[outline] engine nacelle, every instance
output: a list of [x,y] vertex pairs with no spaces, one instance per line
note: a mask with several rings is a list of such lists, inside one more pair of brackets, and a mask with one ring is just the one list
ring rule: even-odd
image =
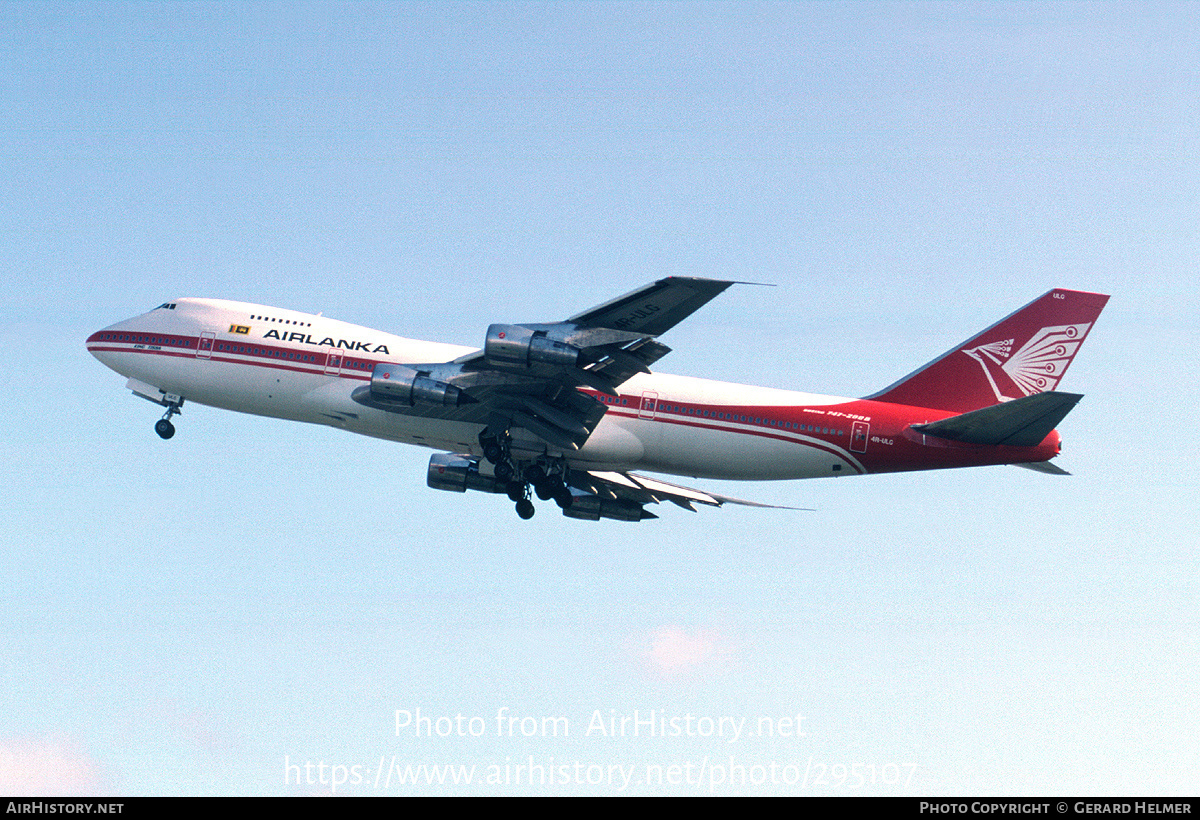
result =
[[460,389],[452,385],[428,377],[414,369],[403,365],[388,363],[382,363],[375,366],[370,383],[371,395],[375,398],[387,401],[403,403],[412,406],[427,404],[447,406],[458,406],[463,403],[463,395]]
[[646,512],[640,503],[619,499],[603,499],[596,495],[575,495],[570,506],[563,510],[564,516],[578,519],[596,521],[602,518],[626,521],[637,521],[647,518],[657,518],[654,514]]
[[479,463],[478,459],[461,455],[445,453],[433,455],[430,459],[427,475],[427,485],[434,489],[458,492],[464,492],[469,489],[495,493],[504,492],[507,485],[497,480],[494,476],[484,475],[479,472]]
[[526,368],[539,364],[572,367],[576,367],[581,352],[579,348],[552,338],[544,331],[538,331],[519,325],[494,324],[489,326],[484,347],[485,356],[492,365]]

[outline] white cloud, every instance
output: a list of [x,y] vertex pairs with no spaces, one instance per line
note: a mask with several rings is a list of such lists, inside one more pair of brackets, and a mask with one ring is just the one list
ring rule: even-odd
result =
[[640,658],[656,673],[666,676],[676,676],[717,671],[725,665],[730,654],[729,641],[714,629],[701,629],[690,632],[682,627],[674,625],[663,625],[638,641]]
[[0,741],[0,793],[16,796],[70,796],[102,794],[99,765],[70,741],[60,738],[39,739],[19,738]]

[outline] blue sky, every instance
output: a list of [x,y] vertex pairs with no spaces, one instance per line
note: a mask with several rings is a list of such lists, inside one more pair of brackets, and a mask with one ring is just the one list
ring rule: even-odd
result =
[[[0,673],[0,793],[87,794],[771,794],[1195,794],[1198,743],[1195,372],[1200,70],[1195,60],[1200,11],[1195,4],[955,3],[1,3],[0,8],[0,222],[0,339],[13,372],[4,395]],[[875,391],[1054,286],[1113,294],[1062,388],[1087,395],[1063,425],[1065,479],[1009,468],[772,484],[698,483],[715,491],[816,511],[664,509],[658,522],[589,524],[542,512],[522,523],[502,498],[432,492],[423,485],[427,451],[189,405],[168,444],[151,432],[158,413],[83,350],[87,334],[177,296],[214,296],[308,310],[416,338],[478,345],[489,322],[554,321],[667,274],[773,283],[732,289],[669,334],[661,371],[857,397]],[[375,782],[392,763],[466,767],[472,785]],[[679,721],[680,734],[607,737],[593,722],[635,716]],[[466,736],[424,736],[396,720],[420,716],[466,722]],[[555,782],[528,784],[530,762]]]

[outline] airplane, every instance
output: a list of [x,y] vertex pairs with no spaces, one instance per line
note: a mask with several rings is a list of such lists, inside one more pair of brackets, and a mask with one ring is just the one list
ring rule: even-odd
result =
[[533,496],[554,502],[570,519],[635,521],[659,517],[646,507],[665,500],[694,511],[696,504],[770,506],[669,483],[641,472],[714,479],[777,480],[1007,464],[1064,476],[1067,472],[1050,462],[1062,449],[1056,426],[1083,396],[1056,390],[1109,296],[1057,288],[1047,293],[883,390],[861,398],[843,398],[664,374],[649,369],[671,350],[658,338],[736,282],[671,276],[558,322],[490,325],[481,348],[413,340],[314,314],[218,299],[180,298],[90,335],[86,347],[101,362],[127,379],[127,389],[167,409],[154,430],[168,440],[185,402],[330,426],[373,437],[436,449],[426,471],[429,488],[506,494],[523,520],[534,515]]

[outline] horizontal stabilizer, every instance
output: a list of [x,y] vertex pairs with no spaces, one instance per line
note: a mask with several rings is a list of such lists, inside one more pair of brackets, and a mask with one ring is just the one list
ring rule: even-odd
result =
[[1083,396],[1079,394],[1050,391],[1031,395],[926,424],[913,425],[912,429],[924,434],[969,444],[1032,447],[1042,442]]
[[1049,461],[1035,462],[1020,463],[1013,465],[1041,473],[1056,475],[1071,475],[1069,472],[1055,465]]

